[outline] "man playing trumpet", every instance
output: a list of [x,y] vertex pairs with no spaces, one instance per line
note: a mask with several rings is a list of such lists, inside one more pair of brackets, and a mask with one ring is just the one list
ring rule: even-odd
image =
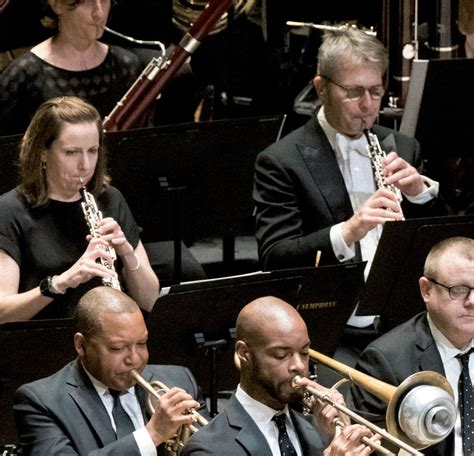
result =
[[[194,399],[199,395],[195,379],[187,368],[176,366],[148,366],[147,331],[140,309],[134,301],[121,291],[107,287],[99,287],[91,290],[82,297],[76,311],[77,331],[74,337],[74,345],[79,357],[51,376],[20,387],[16,394],[14,408],[19,437],[26,455],[127,455],[152,455],[161,454],[162,444],[174,436],[181,426],[192,424],[193,418],[187,411],[199,408],[200,404]],[[169,386],[177,385],[162,395],[152,415],[146,408],[146,391],[136,386],[132,371],[140,372],[146,381],[158,380]]]
[[[243,308],[237,319],[235,352],[240,366],[240,383],[228,406],[207,426],[192,436],[182,454],[195,456],[206,455],[225,456],[317,455],[334,456],[367,455],[373,452],[371,448],[362,443],[361,438],[371,436],[371,431],[360,425],[347,425],[342,430],[332,425],[333,420],[338,417],[337,409],[316,400],[313,407],[311,421],[306,420],[302,415],[290,409],[287,405],[294,399],[301,399],[301,393],[291,385],[295,377],[308,375],[309,347],[310,343],[305,323],[297,311],[290,305],[275,297],[263,297],[253,301]],[[335,390],[328,392],[333,400],[343,404],[342,395]],[[309,380],[300,380],[301,385],[309,384],[318,388],[324,388]]]

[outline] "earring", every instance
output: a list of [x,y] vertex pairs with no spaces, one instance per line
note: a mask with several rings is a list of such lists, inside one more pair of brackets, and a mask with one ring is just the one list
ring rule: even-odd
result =
[[46,161],[42,161],[41,164],[42,169],[45,170],[46,168]]

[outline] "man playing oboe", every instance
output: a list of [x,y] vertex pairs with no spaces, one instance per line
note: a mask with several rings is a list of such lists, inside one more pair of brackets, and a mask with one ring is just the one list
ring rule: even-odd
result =
[[[370,265],[379,240],[383,224],[387,221],[419,216],[427,216],[445,212],[445,207],[437,202],[438,184],[422,175],[422,159],[417,141],[390,129],[375,125],[385,88],[384,77],[388,62],[387,52],[376,38],[356,28],[344,27],[339,31],[327,32],[318,54],[318,73],[312,82],[323,106],[308,123],[268,148],[259,155],[256,162],[254,197],[256,205],[256,231],[262,265],[267,270],[292,267],[314,266],[317,251],[321,252],[321,265],[356,260],[367,260]],[[403,195],[402,211],[395,195],[386,187],[377,188],[368,154],[368,141],[363,132],[372,128],[386,154],[382,160],[381,171],[387,184],[399,188]]]

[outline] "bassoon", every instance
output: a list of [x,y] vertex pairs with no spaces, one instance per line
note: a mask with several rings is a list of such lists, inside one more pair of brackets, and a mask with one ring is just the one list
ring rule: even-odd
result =
[[103,126],[105,131],[120,131],[132,128],[159,95],[163,88],[180,68],[186,60],[199,46],[203,38],[209,33],[220,18],[231,6],[233,0],[211,0],[205,9],[183,37],[170,56],[161,58],[153,58],[134,83],[114,108],[109,115],[105,117]]

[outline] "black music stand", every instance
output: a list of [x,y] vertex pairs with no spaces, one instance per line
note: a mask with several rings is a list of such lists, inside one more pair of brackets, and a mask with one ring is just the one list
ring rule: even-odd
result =
[[384,227],[369,275],[359,303],[358,314],[363,315],[379,314],[382,333],[404,322],[419,312],[425,310],[425,306],[419,291],[418,280],[423,274],[423,267],[426,256],[433,245],[442,240],[454,236],[474,237],[474,215],[472,216],[453,216],[413,219],[400,222],[387,222]]
[[[466,185],[459,181],[461,174],[466,171],[459,164],[461,160],[474,159],[472,148],[474,141],[474,117],[471,111],[474,104],[474,59],[460,58],[457,59],[431,60],[414,60],[408,95],[400,128],[401,132],[415,137],[420,143],[427,166],[428,175],[440,182],[440,188],[448,202],[453,205],[460,186]],[[474,176],[471,169],[470,181],[471,189]]]
[[181,231],[184,240],[194,240],[209,236],[220,236],[239,233],[247,217],[251,217],[253,209],[252,192],[255,159],[258,153],[276,140],[283,121],[283,115],[266,117],[235,119],[173,125],[107,133],[107,144],[109,151],[110,172],[114,183],[123,193],[137,221],[144,229],[142,239],[146,242],[173,239],[174,228],[169,216],[175,208],[167,192],[160,192],[160,181],[166,180],[169,188],[185,188],[186,192],[181,199]]
[[[232,336],[237,316],[242,307],[257,297],[269,295],[277,296],[295,306],[306,321],[311,341],[319,351],[330,355],[335,352],[346,321],[355,306],[363,280],[364,263],[357,264],[284,270],[182,285],[171,288],[170,293],[159,298],[148,318],[150,360],[155,363],[178,364],[189,367],[202,387],[205,395],[211,396],[211,405],[217,402],[217,387],[207,387],[208,383],[212,385],[219,384],[219,390],[234,390],[238,382],[238,373],[233,364],[233,345]],[[219,355],[215,361],[214,372],[209,374],[210,367],[200,346],[203,340],[209,343],[216,342],[219,347]],[[216,353],[211,348],[211,357]],[[211,414],[216,411],[211,406]]]
[[76,357],[73,341],[75,326],[73,319],[60,319],[56,320],[34,320],[11,323],[0,325],[0,345],[2,352],[0,360],[0,408],[2,416],[0,430],[0,444],[9,444],[18,442],[13,413],[13,400],[16,389],[23,384],[51,375]]
[[[245,230],[252,218],[253,204],[252,196],[254,165],[257,154],[276,140],[283,122],[283,115],[264,117],[235,119],[173,125],[107,133],[107,143],[110,153],[110,171],[114,183],[123,193],[139,225],[143,227],[142,239],[144,243],[173,240],[177,248],[181,241],[190,242],[208,237],[219,237],[223,239],[223,255],[230,270],[234,260],[234,237]],[[179,279],[179,271],[175,275],[175,279]]]

